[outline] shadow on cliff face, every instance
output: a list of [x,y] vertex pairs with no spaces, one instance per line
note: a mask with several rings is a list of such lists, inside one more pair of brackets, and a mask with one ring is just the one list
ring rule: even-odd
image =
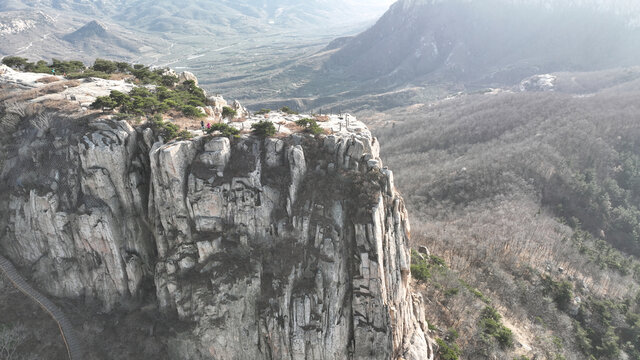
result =
[[[101,115],[94,113],[84,114],[74,108],[69,111],[62,109],[55,111],[39,104],[0,101],[0,215],[0,246],[7,246],[7,223],[13,215],[9,205],[10,197],[28,198],[31,192],[43,197],[53,192],[57,195],[56,211],[74,216],[90,216],[92,209],[107,208],[106,201],[80,189],[83,172],[65,171],[78,168],[78,152],[82,145],[90,147],[83,136],[97,130],[91,126]],[[152,277],[145,277],[140,283],[140,294],[121,299],[109,313],[104,312],[103,303],[90,296],[82,296],[75,300],[51,298],[68,316],[90,352],[86,359],[100,359],[113,358],[124,359],[143,358],[170,359],[167,350],[167,343],[179,333],[189,332],[192,326],[157,311],[155,304],[155,287]],[[0,330],[7,329],[6,335],[13,330],[19,331],[21,341],[15,354],[22,359],[65,359],[67,355],[58,327],[54,321],[30,299],[26,298],[8,283],[0,280]],[[36,276],[37,267],[44,263],[40,261],[36,265],[22,267],[20,272],[37,288],[44,293],[50,283]],[[104,261],[94,252],[90,261],[99,267]],[[133,248],[123,253],[128,258],[139,255]],[[104,129],[117,131],[115,124],[103,123]],[[0,89],[0,98],[7,98],[7,89]],[[147,190],[142,189],[141,194],[145,203]],[[57,262],[64,268],[66,259]]]
[[[154,298],[146,303],[121,304],[117,309],[109,313],[104,313],[99,304],[92,304],[77,300],[54,299],[69,317],[76,330],[80,334],[85,347],[88,351],[84,360],[123,359],[148,359],[171,360],[166,345],[179,334],[190,333],[193,328],[193,324],[182,322],[175,316],[162,314],[156,310]],[[67,353],[57,325],[37,304],[14,288],[0,273],[0,341],[9,345],[6,350],[15,350],[16,359],[67,359]]]
[[215,166],[211,166],[198,159],[191,164],[190,171],[194,176],[200,179],[206,180],[214,177],[216,181],[211,185],[218,186],[225,183],[231,183],[233,178],[246,176],[256,169],[256,159],[253,153],[259,150],[258,145],[260,144],[239,139],[231,139],[231,146],[233,150],[222,177],[217,177],[217,171]]
[[[41,194],[56,189],[63,193],[61,204],[61,208],[71,208],[77,199],[66,185],[70,183],[77,183],[77,179],[59,178],[55,180],[52,174],[69,164],[68,158],[52,150],[52,145],[56,148],[62,147],[67,142],[75,146],[79,140],[72,135],[88,132],[88,122],[96,118],[95,114],[88,115],[78,114],[75,107],[54,108],[50,102],[38,103],[30,103],[19,96],[25,90],[19,86],[3,84],[0,89],[0,213],[8,208],[8,199],[11,194],[23,194],[30,188]],[[7,216],[1,216],[0,221],[0,240],[5,235]]]
[[[76,331],[80,333],[85,346],[89,351],[86,360],[121,359],[151,359],[168,360],[172,359],[168,349],[168,344],[182,334],[189,334],[195,328],[193,324],[181,321],[175,315],[163,314],[157,311],[154,300],[144,303],[121,304],[118,308],[108,313],[104,312],[98,304],[92,304],[76,300],[57,299],[57,302],[75,325]],[[41,334],[45,337],[55,338],[56,331]],[[47,355],[39,358],[46,359],[64,359],[65,357],[51,357]]]
[[33,302],[13,287],[0,271],[0,343],[6,352],[0,352],[0,357],[5,358],[7,352],[15,351],[15,355],[22,356],[26,359],[64,359],[68,356],[57,325],[54,321]]
[[[414,300],[403,290],[397,295],[372,283],[404,289],[406,270],[406,214],[394,204],[402,201],[393,190],[392,175],[381,168],[376,142],[368,132],[326,137],[298,136],[282,139],[200,137],[187,141],[157,143],[152,129],[134,128],[125,121],[95,119],[92,115],[65,118],[61,115],[49,117],[45,125],[21,118],[4,150],[9,155],[3,167],[3,189],[12,195],[0,209],[10,229],[0,241],[3,250],[43,293],[76,300],[57,301],[70,317],[96,358],[206,358],[215,353],[220,359],[279,358],[290,352],[317,354],[328,351],[337,359],[352,353],[378,354],[380,359],[405,347],[404,341],[415,333],[423,340],[418,347],[429,348],[423,332],[427,325],[407,312],[412,329],[397,330],[390,325],[394,318],[381,307],[388,302],[395,307],[412,306]],[[326,344],[313,343],[314,350],[301,349],[298,344],[282,348],[279,341],[290,343],[303,336],[313,340],[322,332],[327,334]],[[399,223],[396,229],[386,229],[383,218],[395,218]],[[381,258],[385,253],[396,257],[383,265]]]

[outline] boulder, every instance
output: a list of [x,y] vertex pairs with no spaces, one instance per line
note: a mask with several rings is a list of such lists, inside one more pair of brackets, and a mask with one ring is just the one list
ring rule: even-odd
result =
[[205,144],[205,152],[200,155],[199,158],[203,163],[210,166],[215,167],[218,171],[223,172],[229,160],[231,155],[230,142],[228,138],[224,137],[215,138]]
[[181,72],[178,77],[179,83],[180,84],[190,80],[194,81],[195,85],[197,86],[199,85],[197,77],[192,73],[187,71],[183,71],[185,72]]

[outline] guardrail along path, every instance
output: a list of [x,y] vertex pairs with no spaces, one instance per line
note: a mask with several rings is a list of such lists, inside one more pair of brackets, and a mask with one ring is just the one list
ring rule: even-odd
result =
[[24,278],[9,260],[0,255],[0,269],[15,287],[34,301],[44,310],[49,314],[58,325],[69,356],[70,360],[84,360],[84,350],[81,342],[75,332],[71,323],[60,308],[38,291],[28,284]]

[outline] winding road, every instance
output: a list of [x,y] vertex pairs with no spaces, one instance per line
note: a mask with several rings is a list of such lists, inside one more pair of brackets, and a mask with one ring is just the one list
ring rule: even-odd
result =
[[72,325],[60,308],[31,286],[24,279],[9,260],[0,255],[0,269],[18,290],[25,294],[34,301],[54,319],[58,325],[69,356],[69,360],[84,360],[84,350],[81,342],[75,332]]

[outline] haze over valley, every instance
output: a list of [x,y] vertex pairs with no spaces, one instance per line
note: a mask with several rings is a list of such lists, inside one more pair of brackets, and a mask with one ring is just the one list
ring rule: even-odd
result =
[[122,1],[89,2],[81,6],[71,2],[8,2],[1,7],[2,41],[0,55],[31,55],[35,58],[75,57],[88,62],[107,53],[112,58],[158,66],[168,66],[193,72],[206,89],[238,99],[255,108],[288,104],[300,109],[341,108],[359,110],[370,108],[377,110],[440,98],[456,92],[515,86],[529,76],[560,71],[590,71],[634,65],[639,51],[636,45],[640,35],[640,11],[634,2],[550,2],[493,0],[481,2],[463,1],[400,1],[387,11],[391,1],[367,2],[365,7],[361,2],[261,2],[257,1],[209,3],[203,0],[181,7],[170,2]]

